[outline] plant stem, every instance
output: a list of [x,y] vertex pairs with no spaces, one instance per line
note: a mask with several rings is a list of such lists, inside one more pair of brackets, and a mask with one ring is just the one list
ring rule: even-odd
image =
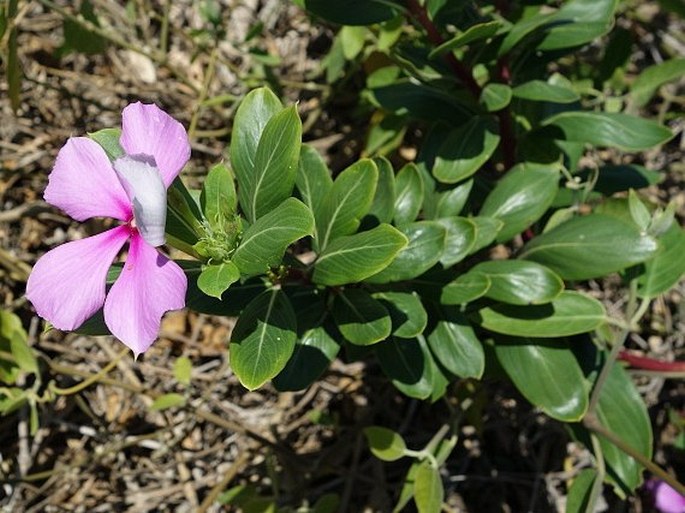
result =
[[100,379],[110,372],[130,350],[127,348],[120,352],[117,356],[97,373],[90,376],[80,383],[68,388],[59,388],[54,385],[50,386],[50,391],[58,395],[72,395],[79,392],[94,383],[100,381]]
[[596,505],[603,488],[603,483],[606,473],[606,469],[603,452],[597,436],[593,434],[590,434],[593,448],[593,452],[595,456],[597,474],[593,482],[585,513],[594,513],[596,510]]

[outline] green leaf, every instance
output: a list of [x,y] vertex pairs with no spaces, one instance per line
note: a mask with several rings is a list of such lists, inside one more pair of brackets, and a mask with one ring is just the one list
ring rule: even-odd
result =
[[[64,41],[57,53],[63,55],[73,52],[77,52],[89,55],[93,55],[103,53],[106,48],[107,40],[100,35],[90,30],[76,20],[64,17],[63,22],[63,29]],[[95,13],[93,5],[90,1],[84,0],[81,4],[79,11],[80,17],[97,27],[101,27],[99,21]]]
[[494,36],[501,26],[500,21],[491,21],[474,25],[470,27],[465,31],[444,42],[434,49],[429,54],[429,60],[438,56],[474,42]]
[[198,313],[203,313],[211,315],[234,316],[238,316],[245,307],[261,293],[265,291],[266,285],[262,279],[251,279],[242,284],[237,283],[230,287],[222,296],[221,300],[208,296],[199,289],[196,283],[200,273],[200,267],[191,269],[183,268],[188,278],[188,289],[186,295],[186,307]]
[[478,171],[493,154],[499,143],[500,137],[495,131],[494,125],[489,118],[476,117],[462,126],[453,130],[447,135],[438,152],[432,172],[436,179],[444,183],[455,183],[468,178]]
[[[0,310],[0,349],[8,349],[15,363],[22,371],[39,375],[38,363],[32,349],[28,344],[28,336],[22,325],[19,317],[14,313],[4,310]],[[9,377],[10,371],[9,371],[5,377]],[[0,359],[0,367],[3,366]],[[0,377],[4,374],[0,371]]]
[[352,60],[356,58],[362,50],[364,46],[367,29],[362,26],[344,26],[340,29],[339,36],[341,39],[341,43],[344,57],[348,60]]
[[331,22],[343,25],[369,25],[389,20],[397,15],[400,8],[391,2],[382,0],[349,0],[343,3],[333,0],[304,0],[305,9]]
[[572,103],[580,100],[580,98],[574,90],[564,87],[539,80],[530,80],[513,88],[513,96],[526,100],[539,102],[562,103],[560,104]]
[[[602,389],[597,408],[597,416],[602,425],[648,459],[652,460],[652,446],[653,436],[651,424],[645,403],[626,371],[619,365],[613,365],[609,376]],[[626,454],[609,442],[600,437],[601,448],[608,468],[608,474],[617,484],[624,493],[631,493],[641,484],[643,468],[636,460]]]
[[307,330],[296,343],[293,354],[282,371],[273,379],[273,383],[278,391],[297,391],[305,389],[318,379],[336,357],[341,346],[331,337],[322,325],[312,329]]
[[201,291],[210,296],[215,297],[220,300],[224,292],[235,282],[239,280],[240,276],[240,271],[234,263],[230,262],[222,262],[218,264],[211,264],[204,267],[197,280],[197,286]]
[[368,213],[372,203],[378,178],[378,171],[373,161],[368,159],[362,159],[341,172],[336,179],[329,194],[322,205],[320,217],[316,217],[317,239],[320,251],[325,251],[329,243],[338,237],[353,234],[359,226],[361,218]]
[[419,399],[429,398],[433,390],[433,374],[435,370],[435,365],[425,342],[422,337],[406,339],[391,337],[386,340],[375,345],[376,354],[383,371],[391,380],[394,386],[407,396]]
[[198,256],[193,246],[198,243],[199,239],[205,235],[205,229],[202,223],[202,215],[199,206],[181,179],[178,176],[167,190],[167,212],[166,227],[167,243],[193,256]]
[[537,263],[518,260],[493,260],[479,263],[469,271],[487,276],[490,281],[490,286],[486,293],[486,296],[505,303],[517,305],[538,304],[548,303],[557,297],[564,290],[564,284],[560,277],[549,269]]
[[356,345],[371,345],[387,338],[391,334],[392,322],[387,309],[378,301],[365,291],[360,289],[346,289],[336,295],[333,305],[332,313],[339,330],[346,340]]
[[552,302],[544,305],[524,306],[503,304],[499,304],[484,308],[479,311],[475,319],[482,327],[491,331],[507,335],[526,337],[563,337],[591,331],[597,328],[606,321],[606,314],[603,305],[595,299],[574,291],[564,291]]
[[529,17],[525,17],[513,25],[503,40],[497,55],[502,56],[508,52],[522,41],[530,34],[539,28],[545,25],[551,21],[553,13],[537,13]]
[[28,402],[28,391],[21,388],[15,387],[7,388],[9,387],[0,387],[0,414],[7,415],[17,410],[23,406]]
[[490,286],[490,279],[485,275],[475,272],[469,272],[459,276],[459,277],[445,286],[442,291],[440,302],[445,305],[456,305],[465,304],[481,297],[486,294]]
[[423,306],[419,297],[416,293],[392,292],[378,292],[372,295],[373,298],[380,301],[386,308],[390,315],[392,322],[392,334],[397,337],[406,338],[410,338],[415,337],[421,334],[427,325],[427,314]]
[[580,471],[573,479],[571,486],[568,491],[566,506],[566,513],[586,513],[590,494],[597,475],[597,470],[593,468],[587,468]]
[[439,321],[428,337],[428,344],[433,354],[441,365],[451,373],[462,378],[481,378],[485,368],[485,357],[483,348],[468,320],[460,313],[455,311],[450,314],[448,319]]
[[315,283],[322,285],[334,286],[358,282],[376,274],[388,266],[407,244],[408,240],[400,231],[387,224],[382,224],[370,230],[346,237],[340,237],[333,241],[319,257],[315,263],[314,273],[312,278]]
[[250,390],[256,389],[275,376],[284,368],[294,350],[296,338],[296,317],[289,300],[282,291],[274,289],[264,292],[250,303],[239,318],[233,330],[229,347],[231,367],[242,384]]
[[521,232],[542,216],[551,205],[558,191],[559,169],[557,165],[543,165],[531,163],[521,163],[512,168],[490,193],[486,198],[478,215],[497,218],[505,223],[496,236],[497,242],[504,242]]
[[291,195],[297,172],[300,151],[302,126],[295,104],[284,109],[273,116],[267,123],[260,137],[254,157],[254,166],[250,174],[242,176],[238,175],[240,187],[240,202],[248,221],[254,222],[262,216],[270,212]]
[[438,468],[432,466],[428,460],[424,460],[419,466],[415,476],[414,487],[414,499],[419,513],[440,513],[442,510],[442,506],[444,499],[444,490],[442,480]]
[[200,198],[200,202],[204,216],[212,228],[216,230],[224,230],[226,222],[232,220],[237,207],[237,198],[232,174],[228,168],[224,163],[220,163],[211,167],[204,182]]
[[182,356],[175,360],[173,367],[174,376],[178,382],[184,385],[189,385],[191,381],[192,369],[192,362],[188,357]]
[[10,27],[9,36],[7,40],[7,45],[6,66],[5,70],[7,81],[7,93],[13,112],[17,113],[21,103],[21,96],[22,78],[23,74],[18,52],[18,25],[13,21],[17,14],[17,1],[10,0],[10,2],[5,4],[7,7],[7,18],[6,22]]
[[495,112],[503,109],[509,105],[512,97],[512,88],[505,84],[493,83],[489,83],[483,88],[479,102],[484,106],[487,112]]
[[638,277],[638,296],[652,298],[667,291],[677,283],[685,273],[685,237],[685,233],[681,227],[674,224],[658,239],[661,249],[654,258],[646,262],[644,273]]
[[685,58],[674,58],[645,68],[633,83],[630,90],[630,94],[633,100],[638,107],[646,105],[653,96],[658,88],[665,83],[678,79],[685,75]]
[[469,219],[461,217],[447,217],[447,218],[436,219],[446,230],[445,246],[444,251],[440,259],[440,263],[445,267],[451,266],[463,260],[471,251],[476,241],[476,225]]
[[656,255],[659,247],[656,240],[640,232],[638,228],[612,216],[601,214],[593,214],[585,216],[573,218],[536,237],[525,246],[519,257],[540,263],[548,267],[567,280],[581,280],[604,276],[650,259]]
[[92,139],[101,146],[111,161],[113,161],[124,155],[124,151],[120,144],[121,130],[120,128],[105,128],[92,133],[88,133],[88,137]]
[[303,201],[317,218],[320,214],[322,205],[324,200],[328,195],[333,185],[333,181],[329,170],[320,154],[311,146],[303,144],[301,148],[298,170],[296,178],[296,185]]
[[651,221],[651,214],[649,210],[640,199],[635,191],[631,189],[629,192],[628,201],[630,214],[633,222],[643,231],[647,230]]
[[410,279],[419,276],[436,264],[441,257],[445,246],[446,230],[442,225],[433,221],[420,221],[403,226],[402,231],[409,240],[408,245],[400,251],[391,263],[379,273],[367,278],[368,283],[385,283]]
[[628,151],[635,151],[646,150],[670,140],[674,135],[670,129],[651,120],[621,113],[612,113],[574,111],[561,113],[544,120],[543,126],[557,127],[561,132],[559,139],[580,142],[596,146],[614,147]]
[[160,411],[165,410],[171,408],[180,407],[184,406],[186,402],[186,398],[182,395],[177,393],[167,393],[156,398],[150,406],[150,409],[154,411]]
[[470,252],[472,254],[487,246],[493,242],[504,225],[504,222],[499,219],[493,217],[477,216],[468,218],[475,226],[476,230],[475,234],[476,238]]
[[373,159],[378,169],[378,181],[374,197],[368,215],[376,218],[379,223],[390,223],[395,215],[395,207],[396,187],[394,171],[391,163],[384,157],[377,157]]
[[436,218],[441,218],[454,216],[458,216],[463,209],[468,199],[474,183],[473,178],[449,190],[437,193],[438,200],[435,215]]
[[416,164],[408,163],[399,171],[395,179],[395,187],[394,218],[396,225],[408,224],[417,218],[422,206],[423,198],[423,182]]
[[279,264],[288,245],[303,237],[312,234],[314,229],[314,220],[312,214],[305,204],[294,198],[288,198],[276,208],[262,217],[245,231],[241,242],[233,257],[233,261],[243,275],[253,275],[265,273],[270,267]]
[[619,0],[573,0],[566,3],[550,18],[546,33],[541,43],[536,46],[541,50],[555,50],[583,45],[609,32],[614,22],[614,14]]
[[404,440],[401,435],[387,428],[376,426],[370,426],[363,429],[365,437],[366,436],[369,447],[374,456],[384,461],[394,461],[403,457],[407,448]]
[[563,339],[541,339],[519,338],[517,339],[498,339],[495,344],[495,352],[500,364],[523,396],[534,405],[542,409],[547,415],[564,422],[575,422],[580,420],[587,410],[589,402],[588,389],[584,385],[584,375],[578,362],[575,357],[567,340]]

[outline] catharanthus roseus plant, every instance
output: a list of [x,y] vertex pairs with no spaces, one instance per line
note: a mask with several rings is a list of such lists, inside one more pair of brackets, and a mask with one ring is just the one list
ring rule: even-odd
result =
[[[187,277],[186,307],[204,313],[238,317],[229,344],[230,366],[246,389],[255,389],[270,381],[278,391],[301,390],[314,383],[336,357],[373,361],[401,393],[423,401],[488,392],[483,377],[509,380],[529,403],[562,424],[593,453],[596,465],[574,480],[569,495],[592,512],[605,482],[623,497],[642,484],[644,467],[678,487],[652,460],[652,432],[645,405],[625,369],[614,364],[630,331],[637,330],[653,299],[673,287],[684,274],[685,235],[674,219],[675,205],[650,205],[636,191],[658,181],[660,172],[638,164],[638,152],[666,144],[674,135],[667,126],[637,115],[647,93],[662,83],[645,78],[635,91],[626,88],[619,102],[601,90],[608,71],[597,74],[576,51],[611,32],[618,4],[610,0],[575,0],[543,6],[538,2],[469,3],[436,1],[351,1],[306,0],[300,3],[313,15],[340,28],[323,65],[333,96],[351,83],[336,81],[347,71],[360,73],[357,112],[369,115],[363,156],[344,169],[331,170],[315,148],[302,143],[302,125],[295,106],[286,106],[266,87],[245,95],[233,119],[228,162],[219,162],[207,172],[201,191],[188,190],[176,175],[188,157],[184,131],[171,121],[161,127],[141,115],[130,125],[127,112],[159,112],[153,107],[128,107],[121,133],[108,129],[68,144],[59,157],[45,197],[78,220],[97,215],[114,217],[126,223],[89,241],[72,242],[47,254],[36,266],[27,293],[39,312],[59,328],[74,329],[104,305],[104,321],[110,331],[140,353],[154,338],[162,311],[182,306],[180,268]],[[443,491],[440,468],[449,458],[459,430],[445,427],[423,448],[410,449],[402,437],[380,426],[366,432],[373,452],[384,459],[414,458],[396,511],[413,497],[420,511],[440,511]],[[52,289],[71,274],[62,256],[78,259],[79,250],[99,273],[86,306],[72,287],[55,294]],[[103,199],[91,209],[89,193],[77,204],[82,178],[55,189],[70,160],[89,170],[97,162],[96,189]],[[611,316],[586,284],[620,276],[625,310]],[[132,319],[152,319],[139,341],[120,330],[121,291],[124,286],[136,300],[125,304]],[[129,236],[129,258],[105,299],[106,268]],[[154,304],[164,286],[151,278],[173,268],[174,304]],[[175,265],[155,250],[164,240],[189,256]],[[136,262],[154,254],[161,267]],[[404,142],[416,145],[416,154],[406,151],[397,155]],[[134,137],[129,127],[149,126]],[[168,187],[166,221],[161,205]],[[577,73],[566,63],[580,58]]]

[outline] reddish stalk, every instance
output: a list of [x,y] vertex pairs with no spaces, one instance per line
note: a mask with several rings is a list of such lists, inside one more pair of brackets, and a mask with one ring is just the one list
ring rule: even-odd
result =
[[619,359],[627,363],[632,367],[637,369],[660,372],[685,372],[685,362],[681,361],[675,361],[671,362],[663,361],[648,357],[636,355],[624,350],[619,353],[618,359]]

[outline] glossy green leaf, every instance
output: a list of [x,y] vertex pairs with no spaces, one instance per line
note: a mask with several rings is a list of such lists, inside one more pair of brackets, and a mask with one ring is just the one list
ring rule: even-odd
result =
[[178,176],[167,190],[167,209],[166,230],[167,240],[169,244],[193,256],[197,256],[193,246],[205,235],[205,228],[202,221],[202,213],[198,204],[181,179]]
[[427,325],[427,313],[423,306],[419,297],[416,293],[394,292],[389,291],[387,292],[378,292],[373,294],[373,298],[380,301],[386,308],[390,315],[392,322],[392,334],[397,337],[406,338],[410,338],[415,337],[421,334]]
[[438,200],[434,218],[439,218],[457,216],[461,213],[468,199],[473,186],[473,178],[449,190],[437,193]]
[[526,399],[552,417],[565,422],[575,422],[580,420],[587,410],[589,402],[588,389],[584,385],[584,375],[566,339],[555,339],[551,340],[541,339],[519,338],[515,339],[498,339],[495,344],[495,352],[500,364],[517,388]]
[[262,279],[251,279],[243,283],[236,283],[227,290],[222,296],[221,300],[209,296],[202,292],[197,285],[197,280],[202,269],[198,268],[189,269],[183,268],[188,278],[188,287],[186,295],[186,307],[196,312],[212,315],[238,316],[245,307],[260,294],[266,290],[266,285]]
[[[282,110],[282,103],[270,89],[262,87],[248,93],[242,101],[237,110],[232,131],[230,147],[230,155],[232,168],[235,173],[241,188],[245,187],[251,180],[250,176],[254,170],[255,157],[260,138],[269,120],[276,114]],[[249,204],[248,197],[241,192],[240,202],[244,209]]]
[[489,83],[483,88],[480,99],[480,103],[484,106],[487,112],[495,112],[503,109],[508,106],[512,98],[512,88],[505,84],[495,83]]
[[591,331],[597,328],[606,321],[606,314],[603,305],[595,299],[577,292],[565,291],[549,304],[529,306],[498,304],[481,309],[474,318],[482,327],[491,331],[507,335],[526,337],[563,337]]
[[374,456],[384,461],[394,461],[403,457],[407,448],[404,440],[401,435],[387,428],[376,426],[365,427],[363,431],[366,438],[370,449]]
[[523,18],[512,26],[503,40],[497,55],[501,56],[507,53],[513,48],[520,43],[530,34],[551,21],[553,13],[541,13],[539,12],[531,16]]
[[352,60],[356,58],[362,50],[364,46],[367,29],[362,26],[352,26],[348,25],[341,28],[338,35],[341,39],[342,50],[344,57],[348,60]]
[[323,159],[317,150],[307,144],[303,144],[301,148],[300,156],[296,178],[296,185],[302,200],[317,217],[320,213],[323,202],[331,190],[333,183],[330,172]]
[[296,342],[294,352],[283,370],[273,379],[273,383],[278,391],[297,391],[305,389],[318,379],[336,357],[341,346],[331,337],[322,325],[305,332]]
[[614,24],[614,14],[619,0],[572,0],[567,2],[551,17],[543,39],[536,47],[541,50],[555,50],[574,47],[589,43],[608,32]]
[[378,181],[373,200],[368,215],[376,218],[379,223],[390,223],[395,215],[395,206],[396,188],[394,171],[391,163],[384,157],[377,157],[373,159],[378,169]]
[[444,250],[447,231],[441,224],[431,221],[419,221],[402,227],[402,231],[409,240],[408,245],[400,251],[391,263],[379,273],[366,279],[372,283],[385,283],[410,279],[419,276],[439,262]]
[[200,202],[204,216],[212,228],[216,230],[223,230],[227,222],[232,220],[237,207],[237,198],[232,174],[228,168],[224,163],[219,163],[211,167],[204,182],[200,198]]
[[242,384],[250,390],[254,390],[279,373],[285,366],[293,352],[296,340],[296,318],[290,302],[282,291],[274,289],[264,292],[251,302],[240,316],[233,330],[229,347],[230,362],[232,369]]
[[658,253],[659,245],[655,239],[641,233],[637,227],[614,217],[602,214],[593,214],[586,216],[573,218],[534,238],[524,248],[519,257],[540,263],[550,268],[565,280],[581,280],[604,276],[650,259]]
[[389,313],[382,303],[375,299],[368,293],[361,289],[346,289],[337,294],[335,298],[332,311],[333,317],[340,331],[346,340],[356,345],[371,345],[385,339],[390,335],[392,327],[392,321]]
[[321,215],[316,218],[317,234],[317,240],[320,251],[324,252],[329,244],[336,238],[354,233],[359,226],[361,218],[368,213],[372,203],[378,178],[378,171],[373,161],[368,159],[362,159],[349,167],[339,174],[321,208]]
[[331,22],[343,25],[369,25],[389,20],[394,17],[399,11],[399,6],[393,5],[393,2],[381,0],[348,0],[347,2],[341,3],[335,0],[304,0],[305,9]]
[[431,396],[433,388],[433,374],[435,370],[435,366],[425,341],[422,337],[411,339],[406,339],[392,337],[375,345],[376,354],[383,371],[391,380],[394,386],[407,396],[419,399],[425,399]]
[[543,165],[531,163],[523,163],[512,168],[490,193],[486,198],[479,215],[498,218],[505,224],[495,237],[498,242],[505,242],[522,231],[544,214],[551,205],[558,191],[559,170],[557,165]]
[[463,260],[471,251],[476,241],[476,226],[470,219],[462,217],[447,217],[436,220],[446,229],[446,234],[444,251],[440,259],[440,263],[445,267],[451,266]]
[[415,476],[414,487],[414,499],[419,513],[440,513],[442,510],[442,506],[444,498],[444,489],[441,477],[438,468],[432,466],[428,460],[424,460],[419,466]]
[[387,224],[382,224],[370,230],[346,237],[340,237],[332,242],[316,261],[314,273],[312,278],[315,283],[322,285],[334,286],[358,282],[376,274],[389,265],[407,244],[408,238],[395,228]]
[[679,225],[675,224],[658,239],[661,249],[654,258],[646,262],[644,272],[638,279],[638,294],[642,297],[655,297],[667,291],[677,283],[685,273],[685,233]]
[[412,163],[408,163],[398,173],[395,179],[395,188],[394,219],[397,226],[409,223],[415,220],[420,212],[423,200],[423,182],[420,176],[417,166]]
[[564,284],[561,278],[545,266],[536,263],[519,260],[492,260],[479,263],[470,270],[488,277],[490,281],[490,286],[485,295],[497,301],[516,305],[539,304],[548,303],[557,297],[564,290]]
[[643,231],[647,230],[651,221],[651,212],[638,196],[636,192],[631,189],[629,192],[628,203],[632,221]]
[[[645,403],[626,371],[619,365],[614,365],[601,392],[596,413],[601,424],[648,459],[652,460],[652,448],[653,434],[650,420]],[[610,476],[624,493],[630,493],[642,483],[643,467],[634,459],[600,436],[600,443]]]
[[496,239],[497,235],[504,225],[504,222],[499,219],[493,217],[477,216],[468,218],[474,225],[476,230],[475,233],[476,238],[470,252],[472,254],[492,243]]
[[[88,55],[94,55],[102,53],[106,50],[107,41],[104,37],[83,24],[76,19],[64,16],[63,19],[63,30],[64,40],[61,46],[57,51],[58,55],[62,56],[72,52],[76,52]],[[78,13],[79,17],[88,22],[97,28],[100,28],[100,23],[94,8],[93,3],[88,0],[84,0],[81,4]]]
[[478,379],[482,376],[485,366],[485,357],[483,348],[468,320],[461,314],[457,312],[452,312],[448,320],[440,320],[428,337],[428,344],[433,354],[441,365],[451,373],[462,378],[474,378]]
[[438,152],[432,172],[436,179],[444,183],[455,183],[470,177],[480,169],[491,156],[499,144],[500,137],[496,132],[490,119],[477,117],[462,126],[451,131],[446,137]]
[[[28,344],[28,336],[22,325],[19,317],[12,312],[0,309],[0,350],[10,353],[14,362],[22,371],[35,374],[39,373],[38,363],[34,354],[31,348]],[[13,373],[9,367],[13,367],[12,362],[5,362],[3,357],[0,353],[0,378],[8,382],[14,381],[8,378],[13,377]]]
[[651,120],[621,113],[614,113],[578,111],[563,112],[547,119],[543,122],[544,126],[556,127],[561,133],[559,138],[568,141],[575,141],[598,146],[614,147],[628,151],[636,151],[645,150],[670,140],[674,135],[670,129]]
[[490,286],[490,279],[485,275],[475,272],[469,272],[459,276],[459,277],[445,286],[442,291],[440,301],[443,305],[456,305],[465,304],[481,297],[486,294]]
[[496,34],[501,25],[497,20],[473,25],[466,30],[441,44],[430,52],[429,57],[431,59],[476,41],[489,38]]
[[294,198],[289,198],[267,214],[262,217],[245,231],[241,242],[232,259],[243,275],[252,275],[265,273],[270,267],[279,264],[288,245],[314,232],[314,220],[309,208],[300,201]]
[[590,494],[597,475],[597,470],[593,468],[587,468],[580,471],[573,479],[571,486],[568,491],[566,507],[566,513],[586,513]]
[[581,99],[574,90],[558,85],[551,84],[547,82],[539,80],[531,80],[513,88],[513,96],[526,100],[540,102],[561,103],[561,104],[577,102]]
[[240,271],[234,263],[230,262],[223,262],[216,264],[211,264],[204,267],[197,280],[197,285],[199,289],[207,295],[221,299],[223,293],[234,283],[240,279]]
[[273,116],[267,123],[262,133],[255,153],[252,173],[239,179],[240,189],[246,191],[240,197],[244,212],[249,222],[254,222],[262,216],[270,212],[291,195],[295,182],[300,152],[302,125],[295,105],[284,109]]
[[150,406],[150,409],[154,411],[160,411],[165,410],[170,408],[174,408],[184,406],[186,402],[186,398],[182,395],[177,393],[168,393],[160,396],[156,398]]
[[676,80],[685,76],[685,58],[673,58],[645,68],[631,86],[630,95],[637,106],[641,107],[647,104],[660,86],[671,81]]
[[124,151],[120,144],[121,130],[120,128],[105,128],[92,133],[88,133],[88,137],[92,139],[102,147],[110,160],[115,160],[124,155]]

